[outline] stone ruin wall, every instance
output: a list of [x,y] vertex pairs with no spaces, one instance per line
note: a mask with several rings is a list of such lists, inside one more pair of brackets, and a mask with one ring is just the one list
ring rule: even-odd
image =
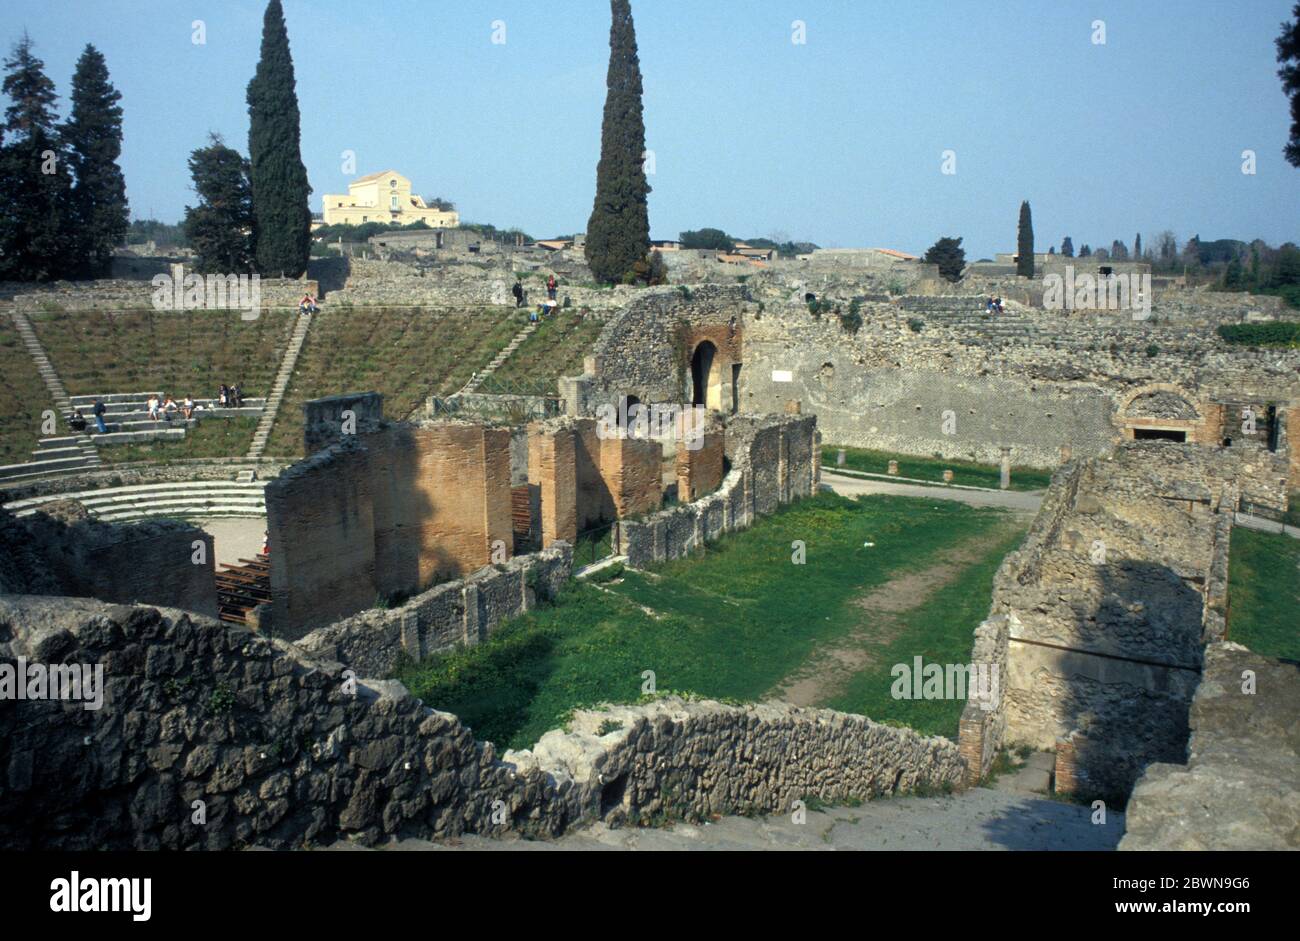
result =
[[[1125,833],[1118,847],[1122,850],[1300,850],[1300,788],[1295,771],[1300,765],[1300,668],[1293,662],[1263,657],[1233,642],[1218,642],[1206,647],[1204,671],[1190,708],[1187,762],[1150,764],[1136,785],[1126,808]],[[1256,687],[1250,694],[1242,688],[1247,671],[1253,674]]]
[[195,525],[175,520],[151,520],[132,523],[111,523],[94,520],[76,501],[60,501],[22,519],[0,508],[0,593],[52,595],[100,599],[117,603],[142,603],[183,608],[216,618],[218,612],[213,537]]
[[[1012,447],[1014,464],[1048,468],[1058,466],[1064,454],[1100,457],[1125,435],[1121,404],[1130,394],[1151,386],[1172,385],[1187,391],[1203,414],[1206,441],[1233,429],[1226,411],[1212,414],[1215,403],[1278,403],[1288,424],[1300,423],[1300,351],[1255,350],[1229,346],[1211,333],[1178,326],[1132,322],[1102,323],[1043,314],[1007,333],[995,320],[979,325],[950,324],[925,312],[931,309],[967,310],[977,298],[904,298],[897,304],[865,303],[860,310],[864,323],[856,336],[849,335],[832,315],[813,316],[803,304],[749,312],[744,321],[744,366],[740,379],[741,412],[783,411],[789,401],[800,401],[805,412],[817,414],[825,440],[836,444],[997,464],[1003,445]],[[944,434],[944,413],[952,411],[956,433]],[[1300,486],[1300,458],[1292,471],[1293,486]]]
[[416,662],[456,648],[475,646],[489,637],[499,625],[556,597],[570,578],[572,567],[572,547],[562,542],[540,552],[516,557],[503,564],[486,567],[463,579],[441,584],[394,608],[368,610],[316,630],[294,642],[294,646],[312,659],[338,661],[365,677],[386,677],[394,673],[404,658]]
[[[77,311],[155,309],[154,298],[158,290],[149,279],[140,280],[119,278],[72,282],[54,282],[37,290],[29,283],[0,286],[0,296],[10,294],[15,309],[28,314],[52,310]],[[297,308],[305,292],[318,297],[319,287],[318,281],[307,279],[259,278],[258,287],[261,308]],[[220,308],[207,308],[206,303],[197,309],[242,310],[237,291],[228,291],[226,305]],[[167,296],[175,303],[174,289],[166,288]],[[195,273],[186,267],[185,278]],[[219,293],[213,298],[213,303],[222,297]],[[165,307],[160,313],[170,312]]]
[[617,526],[616,549],[635,568],[658,562],[682,557],[726,533],[746,529],[759,517],[775,512],[781,505],[816,494],[819,482],[817,425],[814,417],[780,416],[733,416],[726,422],[725,451],[732,467],[717,491],[689,503],[658,512],[642,520],[621,520]]
[[[5,849],[227,849],[257,846],[285,850],[342,839],[372,845],[388,837],[451,838],[467,833],[550,838],[589,821],[640,822],[668,816],[700,820],[715,814],[788,812],[796,799],[845,801],[958,784],[964,767],[954,743],[850,715],[774,704],[740,707],[667,698],[645,705],[577,713],[568,729],[550,732],[529,752],[507,752],[502,759],[491,743],[480,743],[455,716],[426,708],[396,682],[360,681],[352,687],[341,663],[307,660],[289,644],[181,612],[39,598],[0,598],[0,660],[103,664],[107,688],[103,709],[44,699],[0,702],[0,843]],[[206,823],[194,824],[195,801],[203,801]]]
[[1182,762],[1186,751],[1188,706],[1200,680],[1203,646],[1223,638],[1230,529],[1240,489],[1272,490],[1271,500],[1283,500],[1282,480],[1239,452],[1186,445],[1132,443],[1120,448],[1111,460],[1074,461],[1059,471],[1024,544],[1004,561],[995,578],[990,620],[977,631],[974,660],[1003,663],[1000,697],[991,711],[968,704],[959,729],[963,753],[985,774],[997,746],[1021,743],[1057,752],[1058,789],[1086,794],[1124,797],[1150,762]]
[[655,440],[626,437],[600,437],[595,419],[560,418],[528,425],[529,486],[536,488],[540,503],[540,529],[542,546],[549,546],[557,540],[573,543],[579,533],[599,524],[657,509],[663,500],[663,447]]
[[[691,288],[648,288],[608,321],[589,354],[584,376],[561,378],[559,387],[569,415],[592,416],[600,405],[617,405],[622,396],[633,396],[644,405],[690,402],[690,358],[698,344],[707,338],[719,348],[714,367],[729,381],[731,364],[741,362],[742,329],[745,311],[754,306],[744,285],[702,285]],[[722,410],[731,411],[726,401]]]
[[463,575],[490,563],[495,543],[506,558],[512,553],[510,430],[450,422],[392,426],[347,437],[295,464],[266,486],[266,499],[271,558],[271,630],[278,636],[291,638],[374,605],[376,598],[396,592],[418,591],[436,579]]

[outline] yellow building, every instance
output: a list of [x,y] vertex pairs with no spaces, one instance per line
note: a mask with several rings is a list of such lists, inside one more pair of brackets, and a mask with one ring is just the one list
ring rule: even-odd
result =
[[422,220],[432,228],[455,228],[460,224],[457,211],[445,211],[428,207],[420,196],[413,195],[410,180],[395,171],[389,170],[359,178],[350,184],[348,196],[327,194],[323,198],[323,225],[359,225],[369,222],[395,223],[406,225]]

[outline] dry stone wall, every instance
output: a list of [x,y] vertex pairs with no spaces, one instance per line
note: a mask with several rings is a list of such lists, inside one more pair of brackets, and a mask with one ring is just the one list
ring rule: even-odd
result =
[[[1263,657],[1237,644],[1222,641],[1206,648],[1204,673],[1192,702],[1189,721],[1191,732],[1186,763],[1152,763],[1135,786],[1126,810],[1126,832],[1118,847],[1122,850],[1300,850],[1300,789],[1295,771],[1300,765],[1300,668],[1294,663]],[[1247,676],[1255,684],[1247,691]]]
[[347,838],[371,845],[390,837],[452,838],[464,833],[549,837],[597,819],[613,823],[740,812],[789,812],[797,799],[845,800],[957,785],[964,767],[954,743],[855,716],[783,705],[733,706],[665,698],[647,705],[578,713],[568,731],[549,732],[531,752],[512,752],[500,759],[491,743],[480,743],[455,716],[426,708],[397,682],[354,681],[341,664],[308,660],[287,644],[179,612],[56,599],[0,598],[0,662],[102,664],[106,686],[102,709],[60,700],[0,700],[0,846],[6,849],[226,849],[253,846],[286,849]]
[[153,520],[131,523],[108,523],[91,519],[84,508],[76,501],[57,501],[26,517],[18,518],[0,508],[0,592],[97,598],[120,603],[146,603],[182,608],[213,617],[218,614],[213,537],[196,526],[176,520]]

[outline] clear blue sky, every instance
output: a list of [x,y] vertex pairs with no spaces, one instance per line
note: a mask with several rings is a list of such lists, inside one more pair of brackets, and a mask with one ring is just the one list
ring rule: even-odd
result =
[[[830,246],[886,246],[921,252],[942,235],[963,235],[969,258],[1013,249],[1019,201],[1030,199],[1040,249],[1068,235],[1097,247],[1170,228],[1180,237],[1300,240],[1300,173],[1280,156],[1290,122],[1272,46],[1293,0],[1092,0],[744,0],[632,0],[644,77],[648,146],[655,154],[650,213],[654,238],[671,238],[684,228],[717,226],[744,238],[780,233]],[[455,200],[465,220],[521,226],[537,237],[583,230],[591,209],[608,52],[609,6],[603,0],[284,0],[303,119],[303,153],[319,210],[322,194],[347,192],[340,152],[355,150],[358,175],[394,168],[412,178],[416,192]],[[185,160],[213,129],[242,151],[248,146],[245,89],[258,57],[263,0],[7,0],[0,8],[0,40],[8,47],[27,27],[65,105],[74,60],[89,40],[104,53],[125,110],[124,167],[133,216],[177,221],[193,198]],[[1244,149],[1257,152],[1257,175],[1240,173]],[[957,174],[940,174],[941,153],[956,151]],[[206,22],[206,45],[191,43],[191,22]],[[806,22],[806,46],[790,42],[794,20]],[[1107,44],[1093,45],[1091,23],[1105,20]],[[506,44],[490,42],[496,19],[506,21]]]

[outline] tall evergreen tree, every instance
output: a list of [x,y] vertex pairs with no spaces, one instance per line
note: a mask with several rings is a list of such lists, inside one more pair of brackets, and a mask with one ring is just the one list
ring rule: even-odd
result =
[[1088,257],[1093,253],[1089,245],[1085,243],[1081,247],[1079,254],[1079,257]]
[[200,201],[197,207],[187,207],[183,224],[186,237],[198,257],[196,268],[202,273],[235,273],[248,270],[252,265],[251,235],[253,219],[249,162],[236,151],[226,146],[220,135],[212,134],[208,146],[191,152],[189,164],[194,186]]
[[1128,257],[1128,250],[1122,240],[1113,240],[1111,250],[1111,257],[1116,260],[1126,260]]
[[1066,257],[1074,257],[1074,250],[1071,237],[1067,236],[1063,240],[1061,250],[1061,254]]
[[65,154],[58,132],[54,107],[57,97],[52,81],[44,74],[44,63],[34,55],[30,38],[25,33],[4,63],[6,74],[1,87],[11,102],[5,111],[4,148],[0,152],[0,212],[0,278],[24,281],[47,280],[63,276],[71,266],[71,253],[69,216],[71,183]]
[[1277,74],[1282,79],[1284,92],[1290,99],[1291,124],[1289,140],[1284,150],[1285,159],[1294,166],[1300,167],[1300,2],[1297,2],[1293,10],[1294,21],[1282,23],[1280,36],[1275,40],[1277,51],[1277,61],[1282,65]]
[[641,76],[633,21],[629,0],[611,0],[610,58],[607,76],[607,93],[603,116],[601,150],[597,171],[595,200],[586,235],[585,255],[595,277],[600,281],[610,283],[626,279],[638,262],[646,258],[649,246],[648,195],[651,191],[644,169],[645,147]]
[[114,248],[122,243],[128,227],[129,219],[124,177],[118,164],[122,141],[122,109],[116,104],[122,96],[110,83],[104,56],[89,43],[77,63],[72,82],[71,115],[63,130],[68,149],[70,167],[75,180],[71,193],[74,251],[78,272],[89,277],[105,276],[110,272]]
[[1135,235],[1133,256],[1136,261],[1141,261],[1143,256],[1142,253],[1142,242],[1140,233]]
[[311,215],[309,204],[311,189],[300,153],[300,114],[296,96],[294,72],[282,7],[280,0],[269,0],[264,19],[260,61],[246,92],[250,118],[249,153],[254,219],[253,241],[258,272],[268,277],[298,277],[305,271],[309,260]]
[[1017,275],[1029,278],[1034,278],[1034,241],[1030,206],[1027,201],[1023,201],[1020,208],[1018,238]]

